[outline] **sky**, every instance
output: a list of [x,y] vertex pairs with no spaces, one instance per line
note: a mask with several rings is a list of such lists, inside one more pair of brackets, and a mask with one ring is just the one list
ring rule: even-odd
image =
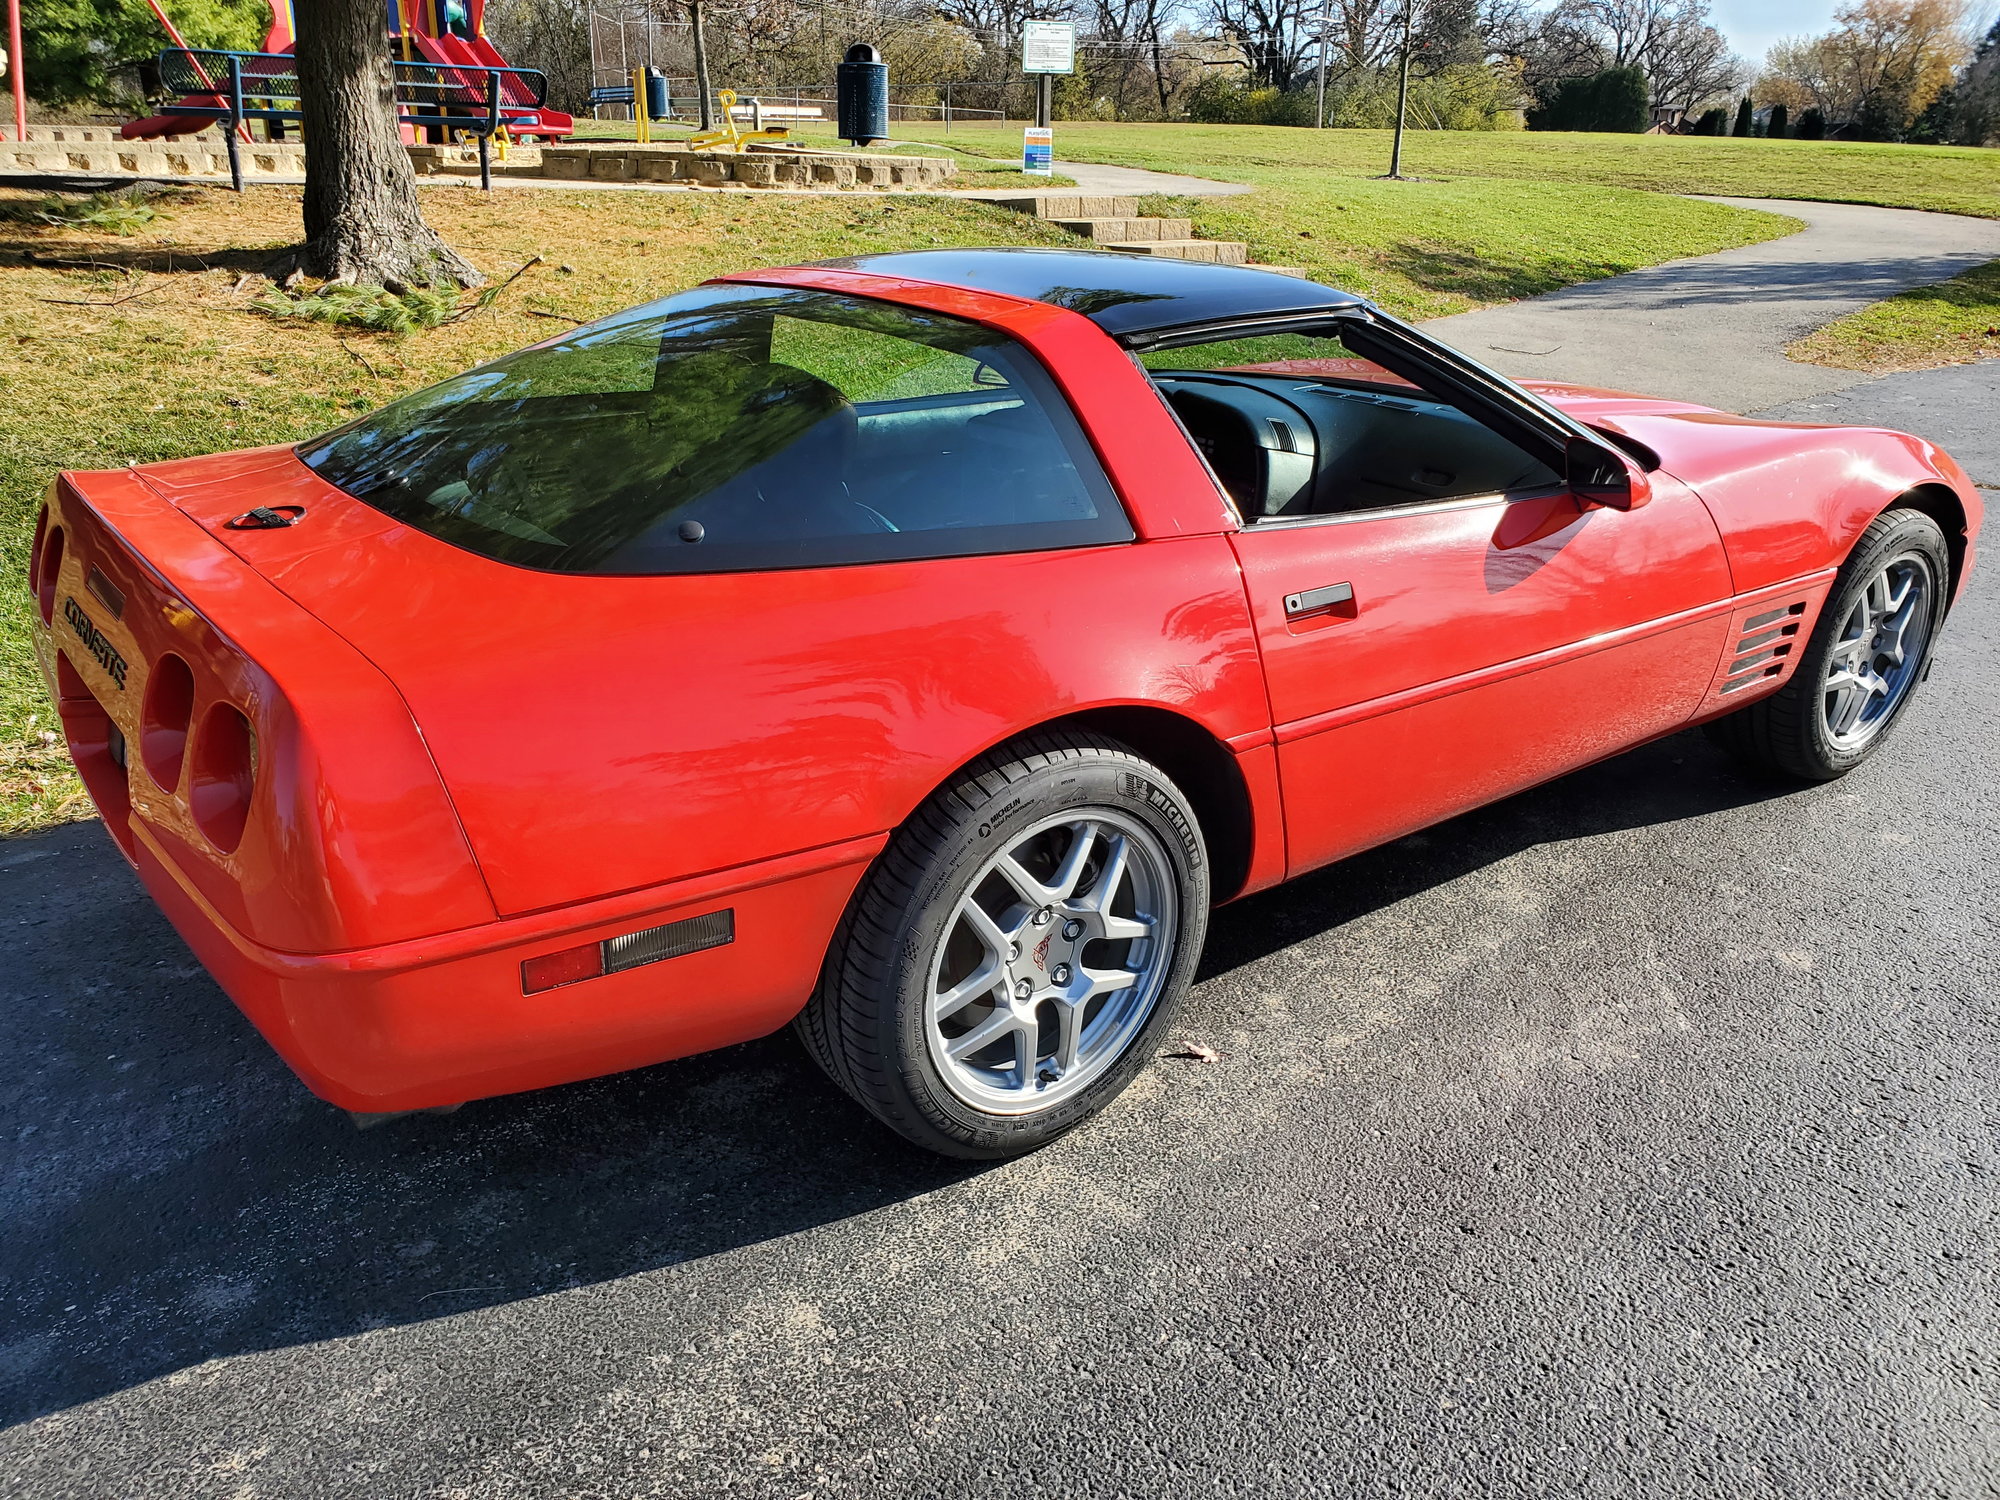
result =
[[[1831,27],[1833,13],[1842,0],[1711,0],[1711,9],[1717,25],[1729,39],[1735,51],[1753,63],[1761,63],[1768,48],[1781,39],[1823,32]],[[1969,7],[1982,31],[1993,19],[1995,0],[1975,0]]]
[[1711,8],[1717,25],[1729,39],[1735,51],[1753,63],[1761,62],[1770,45],[1781,39],[1829,30],[1837,0],[1711,0]]

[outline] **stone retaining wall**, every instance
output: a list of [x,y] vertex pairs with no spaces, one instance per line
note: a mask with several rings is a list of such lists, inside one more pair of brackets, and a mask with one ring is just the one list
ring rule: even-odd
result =
[[[220,136],[211,134],[132,141],[120,140],[116,131],[71,129],[54,130],[55,139],[36,139],[33,129],[27,142],[0,142],[0,170],[145,178],[229,178],[227,145]],[[302,176],[304,171],[303,145],[293,142],[258,142],[238,146],[245,179]]]
[[[650,181],[714,187],[937,188],[958,172],[953,159],[798,150],[770,144],[753,145],[747,152],[691,151],[680,143],[595,142],[510,148],[505,162],[494,152],[495,179],[530,177],[578,181]],[[228,180],[227,145],[219,132],[127,142],[109,127],[34,127],[25,142],[0,142],[0,171],[75,175]],[[303,177],[305,148],[301,142],[256,142],[238,147],[246,180]],[[460,146],[413,145],[408,149],[418,175],[460,175],[477,170],[475,155]]]
[[754,187],[937,187],[957,172],[956,162],[946,158],[910,157],[799,151],[780,147],[752,148],[747,152],[696,152],[676,143],[644,145],[617,142],[543,146],[540,174],[548,178],[572,180],[636,180],[686,183],[692,185]]

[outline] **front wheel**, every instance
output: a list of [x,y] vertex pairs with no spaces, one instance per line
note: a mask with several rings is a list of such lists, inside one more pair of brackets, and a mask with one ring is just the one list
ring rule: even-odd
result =
[[1911,509],[1891,509],[1869,526],[1840,570],[1797,669],[1782,690],[1710,725],[1711,737],[1751,764],[1808,780],[1831,781],[1856,767],[1880,745],[1902,714],[1924,673],[1950,598],[1949,558],[1944,535],[1932,517]]
[[1030,736],[981,759],[933,796],[894,837],[858,895],[798,1028],[812,1054],[835,1081],[892,1128],[926,1149],[964,1158],[1002,1158],[1035,1149],[1103,1109],[1151,1057],[1188,987],[1205,930],[1210,883],[1202,836],[1184,797],[1165,774],[1121,744],[1092,735],[1050,731]]

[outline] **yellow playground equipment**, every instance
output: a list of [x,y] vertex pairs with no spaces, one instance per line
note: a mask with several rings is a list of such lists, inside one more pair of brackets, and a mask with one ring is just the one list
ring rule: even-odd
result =
[[714,129],[693,134],[686,139],[692,149],[731,149],[742,151],[751,142],[767,140],[784,140],[788,138],[787,127],[774,127],[745,131],[737,130],[733,111],[739,97],[734,90],[725,89],[718,92],[717,99],[721,107],[721,125]]

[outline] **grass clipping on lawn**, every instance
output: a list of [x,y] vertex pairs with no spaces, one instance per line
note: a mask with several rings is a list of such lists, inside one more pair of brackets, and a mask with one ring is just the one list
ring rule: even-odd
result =
[[1886,374],[2000,358],[2000,260],[1941,283],[1912,289],[1837,320],[1789,346],[1786,353],[1795,360],[1838,368]]
[[[0,568],[13,584],[0,592],[0,835],[89,812],[60,742],[31,648],[24,574],[35,514],[54,474],[298,440],[455,372],[590,320],[732,270],[897,249],[999,244],[1077,246],[1075,237],[1025,216],[969,200],[924,196],[672,194],[581,190],[424,188],[424,212],[446,238],[497,283],[530,266],[497,300],[403,337],[276,306],[262,266],[299,231],[298,190],[262,186],[240,195],[204,189],[122,234],[47,219],[41,208],[0,219]],[[1251,240],[1259,259],[1300,266],[1408,316],[1441,313],[1784,232],[1789,220],[1614,189],[1576,188],[1554,199],[1539,185],[1497,181],[1430,185],[1316,183],[1310,191],[1259,194],[1201,208],[1203,229]],[[42,199],[0,190],[0,203]]]

